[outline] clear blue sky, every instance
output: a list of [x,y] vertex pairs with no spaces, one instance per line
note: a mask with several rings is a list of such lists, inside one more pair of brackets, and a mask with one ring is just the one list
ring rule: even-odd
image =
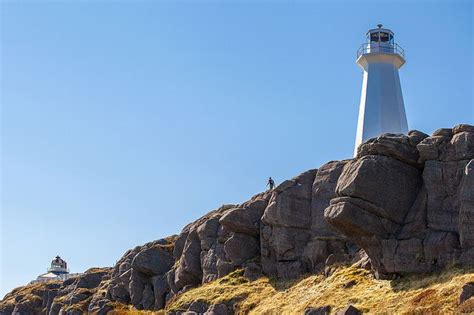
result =
[[184,225],[224,203],[238,203],[263,190],[269,175],[279,182],[330,160],[352,157],[362,74],[355,63],[355,54],[369,28],[381,23],[395,31],[396,41],[406,50],[407,62],[400,73],[410,128],[430,133],[438,128],[474,122],[473,87],[473,6],[470,1],[418,2],[407,1],[391,2],[237,2],[67,1],[33,2],[1,1],[1,130],[2,134],[1,259],[1,295],[44,272],[52,257],[58,254],[68,260],[72,272],[80,272],[92,266],[112,266],[128,248],[181,231]]

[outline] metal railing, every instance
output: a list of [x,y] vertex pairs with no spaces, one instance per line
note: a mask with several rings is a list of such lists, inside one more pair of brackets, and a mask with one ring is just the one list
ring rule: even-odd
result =
[[54,267],[47,268],[47,272],[54,272],[52,271],[61,272],[69,272],[69,269],[67,268],[56,266],[52,266]]
[[356,59],[360,57],[361,55],[371,53],[380,53],[378,52],[387,53],[398,54],[405,58],[405,53],[403,48],[402,47],[395,43],[393,44],[389,44],[377,42],[373,42],[369,43],[366,43],[362,44],[360,48],[357,50],[357,54]]

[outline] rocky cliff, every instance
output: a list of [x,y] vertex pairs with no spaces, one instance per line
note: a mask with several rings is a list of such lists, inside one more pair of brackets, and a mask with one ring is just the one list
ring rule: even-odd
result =
[[[130,305],[139,310],[161,310],[191,289],[222,278],[238,269],[244,279],[255,280],[263,276],[281,280],[298,278],[306,274],[320,274],[331,276],[338,264],[349,264],[369,271],[379,279],[395,278],[406,274],[438,271],[454,265],[466,266],[474,264],[474,126],[458,125],[451,129],[439,129],[430,136],[414,130],[407,135],[387,134],[369,141],[360,146],[356,158],[343,161],[332,161],[316,169],[310,170],[282,183],[271,191],[264,192],[239,205],[224,205],[184,227],[180,234],[139,246],[126,252],[113,268],[90,271],[79,277],[60,283],[37,284],[15,289],[0,302],[0,314],[42,313],[47,314],[72,314],[90,312],[104,314],[114,309]],[[190,306],[195,313],[232,314],[239,299],[233,298],[220,306]]]

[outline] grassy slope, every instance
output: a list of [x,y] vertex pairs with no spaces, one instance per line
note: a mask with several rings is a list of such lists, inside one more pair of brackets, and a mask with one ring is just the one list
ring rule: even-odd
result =
[[474,297],[461,305],[457,304],[462,286],[466,283],[474,280],[474,270],[465,270],[453,268],[436,274],[407,276],[397,280],[376,280],[368,271],[351,267],[345,267],[339,269],[328,278],[318,275],[312,275],[293,282],[279,282],[264,278],[251,282],[242,277],[242,271],[237,271],[223,278],[189,291],[177,297],[167,306],[167,310],[185,310],[189,303],[196,300],[202,300],[212,304],[216,304],[234,299],[240,300],[239,305],[239,313],[262,314],[302,314],[307,307],[330,305],[334,311],[347,305],[352,304],[364,312],[375,314],[448,314],[468,312],[474,313]]
[[[318,275],[311,275],[295,281],[279,281],[263,278],[250,282],[242,276],[242,270],[236,271],[227,276],[189,291],[174,298],[167,306],[167,311],[180,310],[186,310],[191,301],[202,300],[210,304],[216,304],[233,300],[238,301],[238,312],[254,314],[302,314],[306,307],[330,305],[334,311],[344,307],[348,304],[352,304],[363,311],[372,314],[452,314],[469,313],[474,314],[474,297],[459,306],[458,301],[462,286],[466,283],[474,280],[474,269],[469,270],[454,268],[435,274],[406,276],[398,280],[376,280],[368,271],[351,267],[341,267],[329,277]],[[31,300],[38,297],[35,292],[44,290],[44,283],[37,283],[16,289],[14,294],[7,295],[3,303],[14,303],[14,296],[21,295],[24,299]],[[114,303],[115,309],[115,314],[162,314],[165,312],[150,312],[136,311],[132,307]]]
[[[58,280],[54,280],[49,282],[43,282],[31,283],[13,290],[5,296],[3,300],[0,301],[0,308],[8,304],[14,305],[17,302],[22,303],[27,301],[36,306],[34,308],[36,312],[46,311],[41,307],[43,300],[43,295],[44,291],[48,290],[48,285],[55,283],[62,283]],[[82,288],[76,288],[68,294],[61,296],[56,296],[54,299],[55,302],[59,302],[66,303],[66,310],[70,310],[87,311],[87,307],[92,298],[95,293],[105,293],[107,281],[103,281],[101,285],[97,288],[90,289]],[[82,293],[89,297],[75,304],[68,305],[68,301],[71,297]],[[110,268],[91,268],[85,272],[90,273],[102,272]]]
[[[8,304],[15,304],[16,302],[29,301],[38,300],[42,300],[42,294],[46,287],[46,283],[39,282],[41,283],[35,283],[16,288],[9,293],[5,295],[5,297],[0,302],[0,306]],[[48,283],[61,283],[58,281],[52,281]]]

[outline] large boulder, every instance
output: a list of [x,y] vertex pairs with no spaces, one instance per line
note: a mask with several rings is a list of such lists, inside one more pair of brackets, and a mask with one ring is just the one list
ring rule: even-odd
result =
[[313,236],[317,237],[328,236],[332,237],[341,236],[332,226],[328,224],[324,217],[324,210],[330,205],[330,200],[336,197],[336,186],[344,166],[348,161],[332,161],[325,164],[318,169],[312,187],[311,214],[311,229]]
[[307,271],[308,268],[301,258],[303,254],[304,248],[311,238],[311,208],[312,184],[317,170],[313,170],[308,176],[307,172],[302,174],[299,182],[295,179],[281,183],[273,192],[268,205],[262,217],[262,222],[260,232],[260,239],[262,266],[263,270],[266,274],[286,278],[292,278]]
[[325,209],[325,218],[335,228],[348,238],[362,247],[370,258],[371,265],[380,277],[390,273],[432,271],[455,263],[466,264],[474,264],[474,237],[472,228],[474,221],[474,182],[472,174],[472,161],[474,154],[473,135],[474,127],[467,125],[460,125],[451,129],[445,128],[437,130],[429,137],[421,133],[413,131],[407,136],[399,135],[383,135],[360,146],[357,157],[346,164],[337,184],[337,195],[332,199],[329,207]]
[[470,282],[468,283],[467,283],[462,287],[462,291],[459,298],[459,303],[462,303],[474,296],[474,282]]
[[225,242],[224,246],[224,250],[227,256],[231,262],[235,265],[240,265],[246,261],[255,257],[259,254],[259,243],[257,239],[251,236],[245,234],[237,233],[233,233],[233,235]]
[[410,131],[408,136],[400,134],[385,134],[376,138],[370,139],[358,147],[357,154],[357,159],[367,155],[381,155],[390,157],[412,166],[421,167],[418,161],[419,155],[416,145],[428,136],[427,135],[417,131]]
[[268,203],[266,199],[258,199],[248,204],[241,208],[235,208],[230,210],[220,218],[219,223],[234,232],[247,234],[253,236],[258,236],[259,234],[260,220],[266,207]]
[[298,228],[304,228],[309,229],[311,225],[311,203],[312,185],[298,185],[295,181],[294,185],[288,188],[280,193],[276,192],[272,197],[267,208],[265,210],[262,220],[265,225],[274,226]]
[[338,196],[344,196],[368,202],[374,206],[369,211],[375,215],[386,219],[398,224],[402,223],[406,214],[416,197],[421,184],[421,175],[418,169],[401,162],[393,158],[380,155],[368,155],[351,161],[345,166],[337,185],[337,192]]
[[[164,278],[174,264],[175,260],[173,255],[174,251],[174,245],[178,236],[172,236],[147,243],[142,246],[138,246],[131,250],[127,251],[115,265],[106,289],[106,298],[111,301],[116,301],[126,304],[131,304],[138,309],[155,310],[156,299],[161,306],[161,301],[154,292],[154,277],[160,277]],[[96,309],[105,310],[104,301],[99,299],[97,305],[90,306]],[[166,291],[169,292],[169,288],[166,285]]]
[[456,126],[452,129],[445,128],[435,131],[431,137],[426,138],[417,145],[421,161],[435,160],[442,161],[452,161],[469,160],[474,158],[474,131],[473,126],[464,124]]
[[395,159],[384,155],[367,155],[351,161],[346,164],[337,184],[337,197],[331,200],[331,205],[325,210],[324,215],[327,221],[348,238],[363,248],[369,255],[373,266],[383,272],[389,272],[384,264],[383,240],[393,239],[400,229],[405,217],[409,211],[413,202],[416,198],[421,185],[421,175],[419,169]]
[[157,275],[159,276],[154,276],[152,279],[152,284],[154,296],[154,309],[157,310],[163,309],[165,306],[166,295],[169,291],[169,288],[168,283],[165,277],[166,276]]
[[174,263],[174,259],[171,250],[173,249],[166,245],[157,244],[140,252],[133,258],[131,266],[134,270],[153,276],[156,275],[162,275],[170,270]]
[[168,272],[167,277],[168,285],[174,295],[190,287],[194,287],[226,275],[236,268],[243,268],[246,261],[259,258],[260,254],[259,237],[260,219],[270,197],[270,192],[264,192],[239,205],[225,205],[208,213],[194,222],[185,227],[178,238],[180,248],[174,252],[176,262],[173,268]]
[[175,272],[175,284],[178,289],[182,289],[187,285],[192,285],[194,286],[200,284],[202,280],[202,273],[200,257],[201,257],[201,242],[196,231],[192,231],[188,236],[184,247],[182,255],[178,263],[179,264]]
[[341,235],[324,220],[324,209],[329,205],[330,199],[335,196],[336,184],[346,161],[331,161],[317,170],[310,170],[277,186],[263,215],[260,232],[260,239],[262,266],[263,270],[266,274],[283,278],[294,278],[308,272],[316,272],[322,270],[327,257],[333,253],[348,253],[351,249],[345,238]]
[[109,274],[110,270],[106,269],[92,268],[87,271],[82,275],[78,277],[73,285],[74,285],[78,288],[83,288],[92,289],[98,287],[101,282],[102,282],[103,278]]

